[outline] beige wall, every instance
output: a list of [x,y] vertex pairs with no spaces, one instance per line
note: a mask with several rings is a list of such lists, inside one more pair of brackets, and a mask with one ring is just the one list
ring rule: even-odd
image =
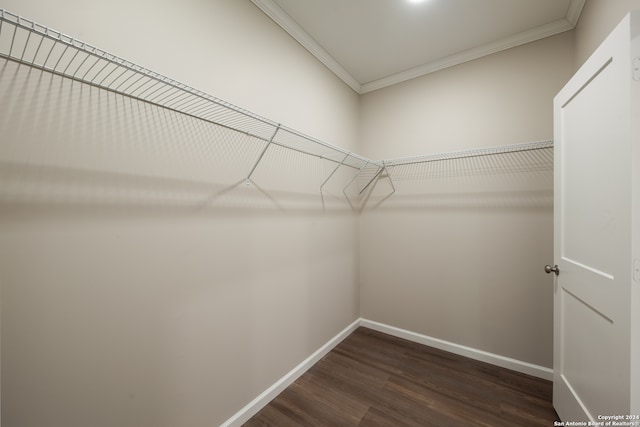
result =
[[387,88],[365,94],[361,98],[362,154],[376,159],[409,156],[548,139],[552,138],[552,98],[568,79],[571,71],[572,33],[563,34],[486,57]]
[[[2,426],[180,427],[219,425],[359,316],[356,220],[340,197],[324,211],[318,188],[331,167],[327,163],[275,149],[270,150],[254,176],[255,187],[242,183],[263,143],[160,109],[3,62],[0,66],[0,275],[2,298]],[[105,2],[2,0],[0,6],[72,35],[319,138],[356,150],[358,97],[247,0],[177,1],[116,0]]]
[[629,11],[636,9],[640,9],[640,0],[587,0],[584,7],[580,18],[575,30],[575,44],[576,42],[575,54],[576,66],[578,67],[585,62],[588,58]]
[[[393,197],[364,212],[360,219],[360,255],[361,311],[363,317],[452,342],[547,367],[552,367],[552,279],[543,273],[543,266],[553,261],[552,175],[548,160],[544,171],[508,173],[510,159],[497,159],[499,174],[492,176],[468,174],[475,162],[443,162],[414,170],[390,170],[398,191]],[[573,69],[573,34],[565,33],[361,96],[361,122],[365,154],[377,158],[402,155],[413,155],[552,139],[552,98],[570,77]]]

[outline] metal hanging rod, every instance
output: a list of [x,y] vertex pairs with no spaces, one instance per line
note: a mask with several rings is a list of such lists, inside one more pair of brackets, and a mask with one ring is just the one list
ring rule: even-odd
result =
[[[21,64],[177,112],[246,134],[271,144],[323,159],[358,170],[366,163],[377,163],[363,157],[281,125],[275,122],[158,73],[138,65],[79,40],[0,8],[0,57]],[[271,137],[278,128],[277,138]]]
[[468,150],[448,152],[422,156],[407,157],[384,160],[383,163],[387,166],[397,166],[431,162],[449,160],[478,157],[490,156],[504,154],[553,148],[553,141],[548,140],[546,141],[541,141],[493,147]]

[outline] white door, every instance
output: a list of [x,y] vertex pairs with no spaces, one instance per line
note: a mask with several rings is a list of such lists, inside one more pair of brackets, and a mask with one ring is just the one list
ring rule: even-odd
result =
[[554,99],[555,182],[554,233],[554,255],[559,271],[554,287],[554,405],[562,421],[583,420],[602,421],[598,416],[615,415],[630,415],[631,406],[631,340],[632,234],[632,218],[633,160],[635,151],[632,130],[632,85],[639,84],[633,78],[631,43],[632,20],[638,21],[639,15],[628,15]]

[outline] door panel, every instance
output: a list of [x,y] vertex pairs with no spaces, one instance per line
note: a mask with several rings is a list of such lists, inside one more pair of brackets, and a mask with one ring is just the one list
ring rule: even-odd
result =
[[565,380],[571,385],[586,407],[596,414],[605,414],[610,408],[610,403],[608,397],[614,390],[607,386],[610,382],[607,379],[609,371],[601,368],[611,363],[610,352],[602,349],[614,348],[615,343],[612,331],[613,323],[591,307],[569,292],[564,290],[561,295],[564,310],[562,319],[565,339],[565,350],[562,363],[564,367],[563,375]]
[[635,11],[633,20],[631,49],[634,67],[634,80],[632,84],[632,118],[636,118],[632,122],[632,161],[633,165],[632,190],[632,257],[634,264],[633,270],[634,274],[632,285],[631,311],[632,315],[631,338],[632,342],[631,369],[631,414],[640,414],[640,120],[637,119],[640,115],[640,11]]
[[565,265],[563,279],[568,278],[569,273],[575,275],[567,280],[561,280],[564,287],[609,319],[615,318],[617,299],[610,297],[611,293],[617,293],[614,273],[620,250],[620,224],[615,214],[621,210],[625,194],[609,187],[612,181],[618,181],[619,168],[615,164],[624,163],[624,158],[620,156],[619,144],[613,143],[624,137],[622,120],[625,115],[613,107],[620,96],[620,89],[612,90],[609,84],[615,80],[616,67],[609,58],[603,67],[562,107],[560,120],[563,131],[559,156],[562,186],[560,193],[561,222],[559,227],[560,255]]
[[555,182],[554,207],[554,252],[561,274],[556,278],[554,304],[554,405],[562,420],[597,420],[597,415],[616,414],[629,414],[630,403],[630,274],[629,261],[631,257],[631,101],[630,18],[627,17],[554,99]]
[[[624,138],[624,115],[612,107],[620,97],[619,88],[613,91],[609,83],[615,79],[616,68],[612,62],[608,62],[606,66],[570,101],[562,107],[563,138],[561,167],[563,178],[562,206],[564,210],[561,227],[562,257],[575,263],[586,266],[604,277],[610,277],[615,265],[616,253],[610,249],[616,244],[619,230],[615,213],[621,210],[622,195],[619,191],[611,191],[610,182],[619,180],[620,168],[615,166],[624,162],[619,144],[613,143]],[[591,240],[598,241],[598,245],[587,244]]]

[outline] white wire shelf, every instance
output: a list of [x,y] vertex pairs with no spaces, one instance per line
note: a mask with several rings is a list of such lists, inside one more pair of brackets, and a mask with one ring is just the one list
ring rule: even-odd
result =
[[[41,70],[174,111],[252,136],[268,143],[264,150],[272,144],[333,162],[340,166],[345,166],[359,170],[368,164],[379,164],[356,154],[306,135],[158,73],[138,65],[79,40],[0,8],[0,57]],[[262,155],[247,177],[249,180]]]
[[[348,200],[359,199],[381,179],[388,180],[393,194],[396,190],[388,167],[393,167],[464,158],[488,156],[552,148],[554,142],[546,141],[384,160],[372,160],[309,136],[208,94],[62,33],[0,8],[0,57],[14,62],[176,112],[262,140],[265,144],[246,178],[248,184],[269,147],[273,145],[333,162],[335,166],[320,186],[321,193],[327,183],[341,167],[345,166],[358,171],[342,191]],[[398,177],[399,169],[395,168],[393,178]]]
[[479,157],[513,153],[539,150],[544,149],[553,148],[553,141],[548,140],[544,141],[540,141],[485,148],[457,151],[428,155],[408,157],[397,158],[385,160],[382,163],[387,166],[400,166],[421,163]]

